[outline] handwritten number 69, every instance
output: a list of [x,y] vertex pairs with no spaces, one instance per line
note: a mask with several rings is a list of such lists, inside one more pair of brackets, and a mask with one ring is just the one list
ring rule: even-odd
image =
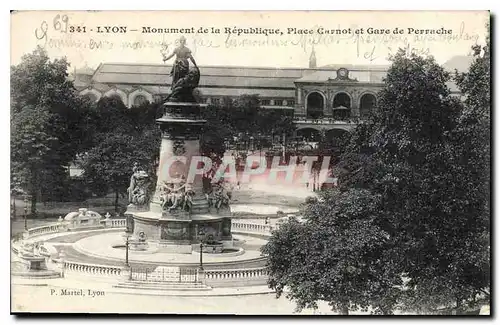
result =
[[69,19],[67,15],[62,15],[62,16],[58,14],[58,15],[55,16],[53,20],[53,26],[55,30],[58,30],[63,33],[66,33],[68,28],[68,23]]

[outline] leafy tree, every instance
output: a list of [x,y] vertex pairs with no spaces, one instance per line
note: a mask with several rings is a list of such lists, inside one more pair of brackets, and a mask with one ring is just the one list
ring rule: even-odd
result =
[[87,133],[81,122],[82,114],[85,110],[85,103],[75,93],[72,82],[67,79],[67,70],[69,65],[65,59],[57,59],[50,61],[46,52],[39,46],[33,53],[23,56],[21,63],[11,67],[11,129],[12,173],[27,190],[31,197],[32,213],[36,215],[36,203],[39,198],[48,198],[51,192],[60,191],[67,174],[65,168],[81,148],[89,143],[85,141]]
[[310,201],[303,210],[304,224],[294,220],[284,224],[276,231],[262,250],[268,257],[268,267],[270,271],[269,286],[275,290],[278,296],[284,294],[297,303],[297,309],[310,308],[317,308],[317,301],[326,301],[336,311],[346,314],[351,310],[367,310],[371,308],[374,313],[391,314],[400,292],[399,288],[394,285],[402,285],[399,269],[385,252],[393,243],[377,213],[382,205],[381,198],[373,195],[367,190],[354,189],[341,192],[322,192],[320,201]]
[[155,120],[162,115],[162,107],[160,103],[148,103],[138,106],[127,108],[119,97],[102,97],[95,107],[89,114],[89,126],[93,128],[92,146],[80,156],[77,163],[84,171],[83,178],[94,193],[107,193],[110,189],[115,195],[115,209],[118,210],[119,200],[120,195],[125,196],[132,171],[134,161],[140,164],[147,169],[154,180],[159,157],[160,132]]
[[12,162],[11,167],[12,174],[16,179],[28,193],[31,197],[31,213],[36,215],[36,207],[37,199],[44,183],[47,179],[46,174],[53,160],[57,159],[58,153],[56,148],[59,139],[50,134],[51,113],[46,110],[25,108],[18,112],[13,114],[11,118],[11,158]]
[[202,117],[207,121],[200,139],[200,154],[210,158],[212,162],[212,170],[204,175],[204,191],[211,192],[211,181],[223,158],[226,148],[227,141],[235,136],[236,132],[234,126],[231,122],[231,113],[232,101],[225,101],[224,105],[210,105],[202,111]]
[[475,58],[467,73],[457,73],[455,77],[456,82],[465,97],[464,103],[457,120],[457,126],[450,136],[449,159],[453,162],[454,169],[456,200],[454,208],[458,216],[457,221],[464,224],[464,228],[457,248],[463,248],[456,251],[456,260],[452,267],[453,275],[452,279],[456,282],[455,286],[462,286],[461,290],[457,290],[453,296],[458,309],[476,305],[476,294],[489,300],[490,296],[490,199],[490,173],[491,169],[490,162],[491,157],[490,134],[491,127],[490,112],[491,103],[490,90],[491,81],[490,76],[490,52],[489,35],[487,35],[486,45],[482,47],[477,45],[473,47]]
[[229,112],[231,125],[237,132],[249,135],[254,135],[260,132],[258,123],[260,106],[259,99],[257,95],[242,95],[235,100],[228,99],[224,102],[224,106]]
[[[221,104],[215,105],[209,105],[202,113],[203,117],[207,122],[201,140],[200,146],[201,154],[212,158],[212,172],[217,169],[226,150],[226,144],[236,138],[240,142],[254,138],[255,143],[261,143],[262,135],[280,135],[285,134],[289,136],[293,133],[295,127],[291,116],[288,116],[276,111],[271,110],[261,109],[258,96],[254,95],[242,95],[236,99],[224,98]],[[207,178],[209,183],[212,174],[208,172]]]
[[[430,57],[407,56],[401,51],[394,57],[374,112],[366,125],[360,125],[352,135],[339,165],[343,169],[339,190],[325,193],[323,199],[305,209],[303,214],[326,228],[310,228],[301,250],[309,252],[306,262],[313,265],[309,257],[319,253],[318,261],[326,261],[325,274],[329,268],[336,271],[338,263],[349,263],[351,253],[361,266],[369,266],[371,276],[356,278],[356,288],[350,287],[352,278],[339,276],[322,282],[321,274],[307,279],[298,275],[294,268],[300,268],[299,257],[284,255],[294,261],[292,268],[272,262],[279,249],[265,248],[270,257],[270,285],[278,289],[287,286],[300,307],[319,299],[329,301],[334,308],[366,308],[368,303],[377,311],[387,313],[395,306],[416,311],[420,308],[427,311],[442,307],[460,307],[475,300],[478,294],[490,285],[487,271],[488,233],[488,168],[480,170],[488,161],[489,147],[477,142],[490,142],[484,137],[489,126],[478,117],[470,118],[472,113],[457,99],[452,97],[446,83],[451,77]],[[471,72],[458,81],[465,93],[469,92],[470,105],[485,107],[490,100],[485,91],[488,80],[480,81],[485,87],[478,87],[473,78],[482,77],[487,69],[483,60]],[[336,253],[352,250],[334,263],[322,253],[326,250],[317,243],[335,243]],[[369,237],[372,232],[384,235],[362,245],[356,245]],[[401,276],[408,278],[404,293],[393,290],[401,286]],[[382,291],[373,291],[371,281],[385,284]],[[295,235],[282,228],[275,236],[286,237]],[[382,264],[373,263],[372,256],[382,256]],[[339,288],[349,288],[342,297]],[[269,246],[281,244],[271,239]],[[299,254],[294,249],[287,254]],[[348,200],[349,195],[354,196],[356,200]],[[349,243],[345,248],[342,244],[343,240]],[[306,271],[316,274],[312,268]],[[379,300],[384,302],[382,306],[377,304]],[[360,223],[360,219],[371,223]]]
[[134,128],[133,122],[135,122],[133,118],[137,116],[136,109],[132,112],[127,108],[119,96],[112,96],[108,97],[103,97],[97,102],[95,111],[93,117],[92,125],[95,129],[95,134],[107,134],[117,132],[132,132]]
[[124,110],[128,113],[129,119],[134,127],[135,130],[140,130],[146,127],[150,127],[156,124],[156,119],[163,117],[163,103],[159,102],[154,102],[152,103],[146,102],[138,106],[133,106],[129,109]]
[[257,121],[259,128],[259,134],[276,135],[280,136],[284,134],[288,137],[292,136],[296,128],[295,123],[294,125],[293,117],[282,112],[277,110],[264,109],[260,109]]
[[[362,185],[384,196],[384,209],[393,227],[396,245],[392,251],[393,256],[400,258],[401,271],[410,278],[406,299],[402,301],[404,307],[414,310],[419,306],[428,310],[443,306],[461,305],[463,301],[472,301],[485,283],[484,268],[474,257],[483,253],[487,248],[478,240],[484,235],[485,221],[477,215],[479,204],[470,200],[470,196],[488,198],[484,193],[472,193],[470,185],[474,182],[472,176],[477,170],[468,162],[464,163],[463,158],[473,154],[464,138],[457,138],[457,132],[464,134],[459,127],[463,106],[450,93],[445,84],[451,77],[430,58],[426,59],[398,55],[387,76],[386,85],[379,95],[379,104],[372,118],[372,125],[358,132],[359,138],[353,138],[355,151],[350,152],[367,163],[351,177],[347,175],[348,183],[360,185],[360,174],[364,175]],[[464,129],[469,137],[474,135]]]
[[157,160],[155,158],[158,154],[160,137],[157,129],[152,128],[141,133],[133,133],[111,132],[101,139],[99,143],[85,154],[81,162],[81,166],[84,171],[83,176],[92,189],[102,191],[103,187],[112,190],[115,194],[115,210],[118,211],[119,205],[119,197],[126,194],[134,163],[136,162],[145,168],[154,179],[156,168],[155,164]]
[[45,50],[38,46],[33,53],[24,55],[20,64],[11,67],[11,113],[17,113],[25,108],[40,109],[46,110],[51,113],[50,122],[51,126],[49,130],[53,136],[59,138],[58,148],[59,156],[62,161],[63,165],[74,158],[75,153],[80,149],[80,144],[85,131],[81,126],[81,112],[85,110],[87,102],[77,95],[67,72],[69,65],[65,58],[50,60]]

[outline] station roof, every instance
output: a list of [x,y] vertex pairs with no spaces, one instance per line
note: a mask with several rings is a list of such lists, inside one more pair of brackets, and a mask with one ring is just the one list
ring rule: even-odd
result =
[[[198,89],[202,94],[214,96],[237,96],[245,94],[256,94],[264,98],[295,98],[295,82],[310,82],[317,83],[333,81],[337,76],[337,70],[341,68],[349,69],[349,77],[363,83],[382,83],[389,67],[385,65],[329,65],[317,68],[284,68],[262,67],[222,66],[199,66],[202,77]],[[170,73],[172,66],[163,64],[111,63],[101,63],[93,73],[88,83],[80,79],[75,85],[77,89],[86,87],[90,85],[101,92],[106,92],[114,87],[118,87],[126,92],[130,92],[139,87],[152,94],[165,94],[170,92],[171,77]],[[442,65],[448,70],[455,66],[467,66],[466,59],[454,57]],[[449,86],[453,92],[457,90],[455,85],[450,81]],[[87,68],[84,73],[90,77],[90,72]]]

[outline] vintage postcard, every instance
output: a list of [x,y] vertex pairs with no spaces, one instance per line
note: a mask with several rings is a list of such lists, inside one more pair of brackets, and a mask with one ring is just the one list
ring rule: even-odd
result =
[[177,314],[280,315],[490,315],[490,128],[490,13],[486,11],[175,11],[12,11],[11,16],[10,120],[11,126],[11,312]]

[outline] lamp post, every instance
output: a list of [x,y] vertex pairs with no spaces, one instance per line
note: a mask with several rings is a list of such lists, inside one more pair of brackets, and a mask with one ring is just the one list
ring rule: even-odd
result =
[[252,136],[250,136],[250,151],[254,151],[255,150],[254,147],[254,137]]
[[28,230],[27,223],[28,205],[28,198],[26,195],[24,198],[25,207],[24,205],[24,229],[27,230]]
[[203,240],[204,232],[202,231],[200,231],[199,234],[201,238],[200,241],[200,270],[203,270]]
[[129,236],[127,232],[126,237],[125,247],[126,249],[125,262],[125,266],[127,267],[131,266],[129,264]]
[[203,270],[203,242],[200,242],[200,270]]

